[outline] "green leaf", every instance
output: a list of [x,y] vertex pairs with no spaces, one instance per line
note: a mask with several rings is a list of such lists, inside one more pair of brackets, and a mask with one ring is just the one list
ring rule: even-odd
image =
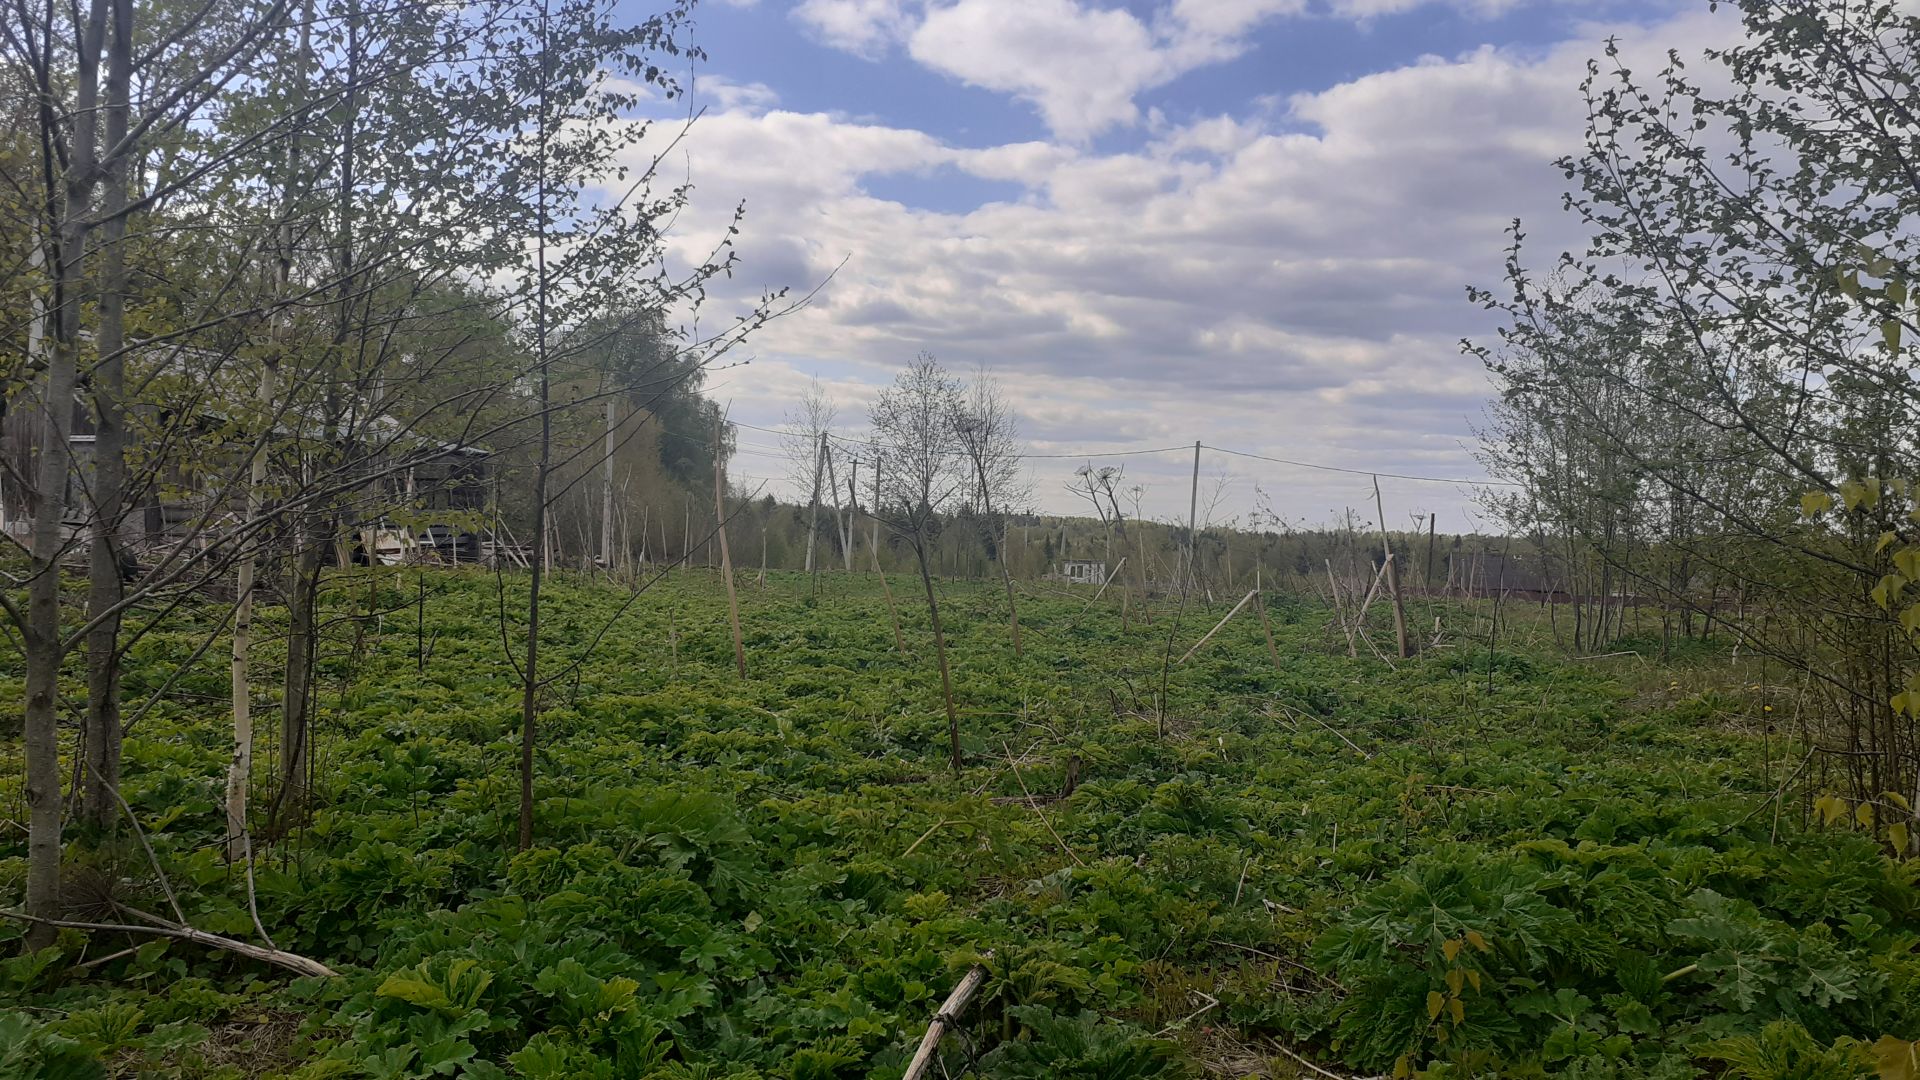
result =
[[1615,1023],[1622,1031],[1639,1034],[1654,1034],[1660,1027],[1650,1008],[1644,1003],[1633,999],[1622,1004],[1615,1012]]
[[1898,574],[1888,574],[1883,577],[1870,593],[1871,599],[1883,610],[1891,610],[1893,602],[1908,583],[1906,578]]

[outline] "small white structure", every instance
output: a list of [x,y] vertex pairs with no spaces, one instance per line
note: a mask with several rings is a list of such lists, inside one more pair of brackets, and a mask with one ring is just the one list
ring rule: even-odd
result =
[[1107,569],[1104,561],[1062,561],[1055,576],[1059,579],[1074,584],[1105,585],[1107,578]]

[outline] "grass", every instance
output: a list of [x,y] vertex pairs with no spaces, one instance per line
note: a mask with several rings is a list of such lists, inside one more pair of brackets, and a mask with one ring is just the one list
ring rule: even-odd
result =
[[[321,667],[313,819],[262,856],[258,902],[277,944],[336,966],[341,979],[288,981],[245,960],[176,943],[68,936],[57,955],[0,963],[0,989],[25,1011],[0,1060],[52,1060],[60,1040],[125,1076],[897,1077],[945,991],[976,961],[990,976],[943,1055],[950,1076],[1303,1075],[1302,1058],[1334,1071],[1480,1075],[1703,1075],[1782,1024],[1840,1063],[1865,1061],[1853,1040],[1920,1037],[1910,878],[1863,829],[1809,830],[1792,807],[1777,838],[1766,801],[1792,764],[1764,726],[1754,673],[1704,649],[1676,662],[1556,660],[1542,634],[1512,633],[1489,655],[1483,613],[1441,605],[1442,645],[1406,662],[1347,658],[1310,602],[1272,598],[1278,669],[1249,610],[1170,676],[1165,736],[1155,704],[1171,603],[1122,630],[1118,599],[1036,586],[1022,602],[1026,655],[1012,656],[998,583],[942,583],[968,765],[951,771],[924,607],[898,582],[910,655],[897,655],[877,582],[827,572],[815,597],[802,574],[741,575],[749,679],[735,677],[724,591],[710,572],[680,572],[630,605],[617,585],[563,574],[548,595],[545,671],[564,675],[544,694],[535,850],[514,851],[518,684],[502,647],[496,579],[482,572],[372,569],[336,580]],[[212,649],[129,738],[124,788],[196,926],[248,937],[243,877],[219,857],[227,669]],[[74,877],[131,906],[164,903],[137,844],[75,835]],[[205,632],[188,622],[140,640],[126,682],[135,701],[188,660]],[[11,827],[0,845],[0,880],[17,895],[25,838]],[[1183,617],[1175,657],[1226,613],[1224,601]],[[234,1032],[251,1023],[276,1034],[236,1060]],[[18,804],[16,741],[1,798]],[[258,669],[273,671],[272,611]],[[1713,973],[1729,956],[1751,983]]]

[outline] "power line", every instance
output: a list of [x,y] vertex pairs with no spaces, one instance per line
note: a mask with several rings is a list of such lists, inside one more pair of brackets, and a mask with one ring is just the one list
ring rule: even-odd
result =
[[1208,444],[1202,444],[1204,448],[1225,454],[1315,470],[1411,481],[1471,486],[1493,486],[1514,487],[1525,486],[1517,482],[1483,479],[1442,478],[1317,464],[1233,450]]
[[[1470,486],[1521,487],[1520,483],[1502,480],[1438,477],[1322,464],[1241,451],[1203,443],[1202,448],[1234,456],[1312,470],[1417,482]],[[1063,453],[1021,453],[1013,456],[1021,460],[1069,460],[1137,456],[1190,451],[1191,443],[1173,446],[1142,449],[1094,450]],[[909,452],[915,449],[829,433],[829,439],[846,444]],[[734,421],[737,426],[788,437],[802,437],[803,433],[752,425]],[[951,456],[965,456],[964,452],[946,452]]]

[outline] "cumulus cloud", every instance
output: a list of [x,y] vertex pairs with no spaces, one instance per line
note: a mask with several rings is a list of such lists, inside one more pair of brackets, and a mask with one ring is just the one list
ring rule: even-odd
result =
[[[847,260],[812,307],[770,326],[755,339],[756,371],[788,374],[833,365],[838,385],[877,386],[922,348],[961,370],[986,361],[1010,383],[1038,451],[1204,441],[1272,456],[1455,477],[1479,474],[1467,446],[1488,385],[1457,342],[1488,328],[1463,296],[1463,285],[1497,280],[1506,222],[1521,215],[1541,250],[1578,241],[1557,205],[1562,182],[1550,159],[1577,146],[1584,115],[1575,87],[1597,39],[1584,38],[1538,54],[1487,49],[1374,74],[1287,100],[1278,110],[1161,126],[1130,151],[1095,152],[1068,139],[966,149],[913,130],[742,103],[706,117],[687,145],[701,193],[674,239],[691,254],[716,241],[737,198],[749,206],[741,249],[749,287],[770,283],[755,268],[773,265],[806,288]],[[874,178],[947,171],[1021,187],[1023,196],[937,212],[874,195]],[[1261,482],[1284,508],[1310,518],[1361,500],[1356,479],[1238,458],[1230,467]],[[1695,46],[1727,31],[1727,20],[1698,14],[1650,28],[1596,27],[1593,33],[1625,33],[1627,49]],[[735,416],[777,424],[791,378],[759,377],[736,384]],[[1465,527],[1465,493],[1451,488],[1387,484],[1391,503],[1442,510],[1444,526]],[[1182,461],[1127,457],[1129,472],[1150,482],[1149,511],[1180,503]],[[1143,24],[1116,21],[1085,33],[1111,36],[1116,52],[1165,38]],[[1067,509],[1059,483],[1077,462],[1040,462],[1042,504]],[[1077,97],[1087,117],[1124,115],[1119,98]],[[1027,3],[1040,19],[1078,20],[1070,4]],[[947,27],[959,39],[988,30]]]
[[863,57],[876,57],[901,38],[913,22],[905,0],[804,0],[793,9],[792,16],[823,43]]
[[1013,96],[1032,105],[1055,134],[1070,140],[1082,140],[1140,119],[1135,97],[1190,71],[1237,56],[1247,47],[1244,35],[1264,19],[1306,12],[1306,0],[1175,0],[1144,18],[1128,10],[1072,0],[805,0],[793,9],[793,17],[819,41],[871,60],[900,45],[917,64],[964,83]]

